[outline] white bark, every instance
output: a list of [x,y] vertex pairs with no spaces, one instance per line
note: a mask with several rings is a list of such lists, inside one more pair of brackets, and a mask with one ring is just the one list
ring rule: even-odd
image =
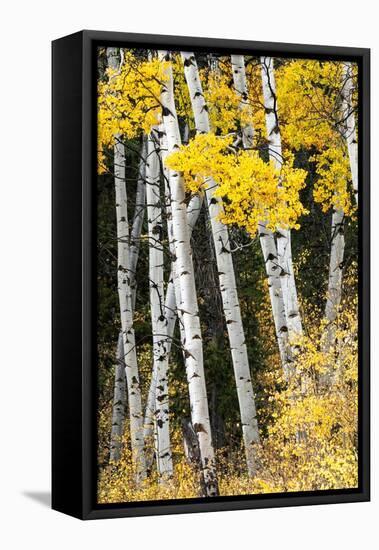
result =
[[[244,55],[231,55],[231,60],[233,77],[234,87],[237,94],[240,100],[239,107],[241,113],[247,112],[249,115],[250,109],[248,98],[248,92],[244,59]],[[254,130],[252,124],[245,125],[242,125],[241,131],[242,135],[242,141],[244,149],[249,149],[253,147]]]
[[[146,142],[144,138],[142,145],[141,152],[141,158],[137,183],[136,202],[130,238],[130,284],[132,291],[133,312],[135,309],[136,293],[137,285],[135,277],[140,247],[140,239],[145,210],[145,195],[146,193],[145,184]],[[116,397],[116,393],[122,392],[126,395],[126,386],[125,367],[122,356],[121,359],[117,356],[116,360],[114,401],[112,419],[112,426],[117,425],[120,432],[123,433],[123,424],[125,416],[125,411],[124,409],[121,417],[120,407],[116,404],[120,401]],[[120,452],[112,453],[112,449],[115,445],[114,437],[117,437],[116,430],[112,428],[110,448],[111,450],[111,458],[114,462],[119,460]],[[119,341],[122,347],[122,331],[119,332]],[[126,400],[124,400],[123,409],[126,407]],[[120,420],[114,422],[117,417]],[[122,376],[121,373],[121,368],[123,371]]]
[[[119,353],[123,354],[122,329],[121,329],[118,342],[115,372],[114,395],[112,417],[112,425],[110,447],[110,460],[117,462],[120,457],[124,425],[126,401],[126,384],[125,365],[123,357]],[[132,225],[130,248],[128,255],[130,258],[130,285],[132,292],[132,303],[134,311],[136,293],[136,288],[135,273],[138,259],[140,238],[144,214],[145,192],[144,172],[145,168],[144,158],[146,157],[145,144],[143,140],[141,155],[141,161],[139,167],[139,175],[137,183],[136,206]],[[114,70],[118,69],[123,56],[119,54],[119,48],[107,48],[107,56],[108,66]],[[126,170],[120,166],[121,171]],[[119,397],[124,396],[123,400]]]
[[354,85],[352,67],[350,62],[346,62],[344,66],[344,81],[342,90],[343,110],[343,134],[346,140],[350,164],[353,188],[356,202],[358,205],[358,145],[356,125],[352,97],[354,90]]
[[[338,313],[341,300],[342,288],[342,276],[344,257],[345,240],[344,237],[344,215],[343,211],[333,209],[332,217],[331,238],[331,249],[330,254],[327,299],[325,309],[325,316],[326,326],[322,341],[322,349],[327,352],[333,347],[335,339],[336,327],[335,323]],[[347,62],[344,66],[343,74],[342,101],[343,136],[346,141],[350,164],[352,181],[355,199],[358,205],[358,149],[356,128],[352,96],[354,88],[352,69],[351,63]],[[330,383],[331,377],[331,373],[329,373],[320,381],[325,384]]]
[[[277,240],[278,262],[280,269],[281,284],[284,304],[290,341],[294,337],[302,335],[302,326],[298,301],[292,260],[291,241],[291,234],[289,230],[283,229],[278,229],[277,234]],[[277,106],[277,102],[275,80],[273,62],[273,58],[267,57],[261,57],[262,82],[265,112],[266,116],[266,127],[269,150],[269,157],[274,163],[277,169],[281,169],[283,162],[281,140]]]
[[133,220],[130,237],[130,273],[131,285],[133,296],[133,310],[135,309],[136,293],[137,288],[136,273],[140,247],[140,240],[145,212],[146,192],[146,182],[145,184],[146,170],[147,143],[145,137],[143,137],[139,167],[137,185],[135,210]]
[[[175,249],[175,264],[176,276],[180,282],[180,296],[176,296],[177,306],[182,315],[185,337],[185,346],[186,368],[191,408],[192,423],[198,437],[206,496],[215,496],[218,492],[214,452],[212,441],[203,359],[203,350],[193,265],[185,202],[185,192],[184,183],[181,173],[170,170],[170,184],[173,238]],[[162,87],[161,97],[163,121],[167,139],[168,152],[171,153],[177,150],[181,143],[181,139],[174,100],[173,79],[172,68],[168,51],[159,51],[160,58],[166,63],[165,69],[167,80]]]
[[127,198],[125,182],[125,153],[124,146],[116,137],[116,142],[114,148],[114,162],[116,209],[117,236],[118,244],[118,289],[120,309],[124,354],[125,370],[127,383],[130,420],[131,443],[137,483],[146,477],[146,465],[144,452],[143,423],[141,396],[133,323],[133,298],[130,283],[129,225],[128,227]]
[[[172,266],[166,291],[165,302],[165,307],[167,323],[167,353],[168,359],[170,354],[177,316],[182,314],[176,308],[174,266]],[[152,437],[154,429],[154,418],[155,388],[156,380],[154,370],[153,370],[149,389],[145,414],[144,428],[145,441]],[[190,236],[200,214],[202,201],[197,194],[191,200],[187,208],[187,217]],[[169,186],[166,185],[166,207],[171,213],[171,200],[168,195],[169,193]],[[184,332],[183,323],[180,321],[180,329],[182,346],[185,339]],[[168,234],[172,236],[171,221],[168,224]],[[151,459],[147,456],[148,466],[151,467]],[[170,249],[173,244],[173,240],[171,236]]]
[[119,48],[112,47],[108,47],[106,51],[108,67],[112,69],[112,70],[116,70],[119,68],[120,60],[119,52]]
[[126,387],[125,366],[123,356],[123,347],[122,334],[120,331],[117,347],[115,371],[114,394],[113,403],[112,422],[110,448],[110,462],[118,462],[121,456],[122,440],[124,425],[126,401]]
[[273,233],[268,230],[265,223],[260,222],[258,226],[259,237],[267,275],[272,313],[274,321],[275,331],[283,370],[287,379],[291,373],[291,355],[288,342],[288,330],[287,321],[283,297],[280,277],[281,269],[278,262],[278,253]]
[[154,411],[156,431],[156,453],[158,474],[162,480],[172,476],[173,470],[169,429],[168,371],[167,340],[167,326],[166,313],[164,305],[164,287],[163,250],[162,235],[163,231],[162,220],[162,206],[160,194],[160,167],[158,153],[153,138],[149,135],[148,142],[148,151],[146,171],[146,193],[148,224],[149,248],[149,278],[151,314],[153,338],[153,369],[155,385],[155,393],[154,397],[155,403]]
[[[286,377],[290,375],[290,356],[288,344],[288,329],[285,309],[281,285],[281,279],[280,275],[281,271],[278,261],[278,254],[277,247],[273,233],[267,229],[266,225],[263,221],[259,223],[258,231],[268,282],[271,305],[275,329],[282,366]],[[240,105],[240,109],[245,109],[244,98],[247,98],[248,91],[244,61],[244,56],[231,55],[233,74],[233,80],[236,91],[241,98]],[[254,130],[251,124],[242,128],[243,142],[244,148],[251,148],[253,145]]]
[[[256,467],[254,455],[254,444],[259,443],[259,437],[254,395],[253,390],[238,296],[236,285],[232,254],[230,250],[228,227],[219,220],[223,213],[223,207],[221,199],[216,196],[217,184],[212,178],[206,178],[205,183],[205,190],[217,265],[220,291],[222,298],[223,308],[228,334],[239,403],[244,444],[249,475],[253,476],[256,471]],[[210,125],[207,107],[204,97],[194,52],[182,52],[185,75],[195,120],[196,129],[198,133],[209,133]]]
[[327,352],[333,345],[335,337],[335,322],[338,312],[341,300],[342,284],[342,275],[344,256],[345,239],[344,238],[344,213],[340,210],[333,210],[332,218],[331,241],[331,247],[328,284],[327,298],[325,310],[325,319],[327,323],[324,336],[323,347]]

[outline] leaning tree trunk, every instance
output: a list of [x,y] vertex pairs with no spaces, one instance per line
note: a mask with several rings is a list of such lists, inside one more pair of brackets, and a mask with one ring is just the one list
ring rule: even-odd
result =
[[[288,344],[288,330],[284,303],[281,285],[280,269],[278,263],[278,255],[276,243],[273,233],[267,229],[266,225],[263,221],[258,224],[258,234],[263,255],[268,282],[271,305],[272,312],[282,367],[287,379],[290,373],[290,356]],[[240,111],[246,111],[249,107],[247,102],[248,98],[248,91],[244,60],[244,56],[240,55],[231,55],[234,86],[240,100]],[[254,129],[252,123],[242,127],[242,141],[245,149],[251,149],[253,144]]]
[[358,205],[358,146],[356,126],[352,97],[354,89],[354,84],[353,80],[352,67],[350,62],[346,62],[344,69],[344,79],[342,91],[343,113],[343,134],[346,140],[350,164],[351,170],[352,181],[355,199]]
[[130,282],[129,228],[128,223],[127,200],[125,181],[125,153],[124,146],[116,135],[114,150],[114,163],[117,233],[118,247],[118,290],[123,341],[125,369],[127,384],[130,421],[130,432],[132,451],[137,483],[146,477],[146,466],[144,450],[142,405],[141,398],[133,322],[133,295]]
[[[212,178],[206,178],[204,184],[217,265],[220,289],[225,319],[228,333],[233,366],[240,409],[241,420],[248,472],[251,477],[256,474],[256,466],[254,454],[254,445],[259,442],[259,437],[254,396],[249,365],[235,277],[232,254],[230,248],[228,228],[219,220],[223,213],[223,207],[221,199],[216,196],[217,184]],[[182,52],[185,76],[195,120],[196,129],[198,133],[210,133],[210,125],[207,107],[204,97],[195,55],[191,52]]]
[[160,167],[158,154],[153,137],[149,136],[148,141],[148,152],[146,172],[146,195],[148,222],[149,250],[149,272],[150,302],[153,338],[153,370],[155,382],[155,405],[154,409],[156,436],[156,455],[158,472],[160,479],[164,480],[172,476],[173,468],[170,442],[169,423],[168,383],[167,326],[166,313],[164,305],[164,273],[162,210],[162,203],[160,193]]
[[[176,275],[180,282],[180,296],[176,296],[177,308],[181,310],[185,336],[184,351],[191,409],[192,423],[198,437],[205,491],[206,496],[214,496],[218,494],[218,488],[214,452],[212,441],[203,359],[203,352],[201,332],[194,273],[185,202],[185,191],[183,178],[181,173],[170,170],[170,184],[173,238],[175,245],[175,267]],[[159,54],[164,66],[166,81],[162,86],[161,100],[163,121],[167,139],[168,152],[172,153],[178,149],[181,143],[181,139],[174,100],[173,75],[169,52],[160,50]]]
[[123,348],[122,333],[120,332],[118,340],[116,358],[115,373],[114,392],[112,418],[111,438],[110,445],[110,462],[117,462],[120,460],[122,447],[122,440],[124,425],[126,402],[126,381]]
[[[291,235],[290,230],[282,229],[278,229],[277,237],[278,264],[280,271],[281,284],[290,342],[294,337],[302,335],[302,325],[299,308],[292,260],[291,241]],[[262,82],[264,103],[266,118],[266,127],[269,150],[269,157],[277,169],[281,169],[283,162],[281,139],[278,115],[276,89],[273,62],[273,58],[267,57],[262,57],[261,62]]]

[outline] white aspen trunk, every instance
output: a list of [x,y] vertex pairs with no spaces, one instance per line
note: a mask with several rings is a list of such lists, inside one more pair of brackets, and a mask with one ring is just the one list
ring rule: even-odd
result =
[[[250,476],[254,476],[256,472],[254,445],[259,442],[259,437],[255,403],[244,333],[235,278],[232,254],[230,250],[228,227],[220,221],[223,211],[222,200],[214,195],[218,184],[211,178],[206,178],[205,183],[205,190],[217,265],[220,291],[222,298],[223,308],[228,334],[239,403],[243,436],[248,472]],[[193,52],[182,52],[185,76],[188,87],[195,120],[196,129],[198,133],[210,133],[210,123],[195,56]]]
[[108,47],[106,50],[107,61],[108,67],[112,69],[112,70],[116,70],[119,68],[120,60],[119,52],[119,48],[112,47]]
[[129,228],[128,223],[127,200],[125,181],[125,155],[124,146],[116,137],[116,142],[114,148],[114,162],[116,209],[117,236],[118,244],[118,289],[124,353],[125,370],[127,383],[130,423],[131,444],[137,483],[146,477],[146,465],[144,449],[142,403],[141,398],[133,322],[133,300],[130,282]]
[[[327,297],[325,309],[325,317],[326,327],[322,339],[322,350],[328,353],[335,343],[336,328],[335,324],[341,300],[342,288],[342,274],[344,258],[345,239],[344,238],[344,213],[340,210],[335,210],[333,207],[331,234],[331,245]],[[351,62],[344,65],[343,76],[342,99],[343,135],[346,141],[350,164],[352,181],[355,199],[358,206],[358,149],[355,118],[353,109],[352,96],[354,88]],[[321,378],[321,384],[328,385],[333,377],[331,370],[327,375]]]
[[164,303],[164,265],[162,235],[163,231],[162,222],[162,204],[160,194],[160,169],[158,153],[153,138],[149,135],[148,142],[148,151],[146,171],[146,193],[148,224],[149,248],[149,275],[150,299],[153,339],[153,370],[155,382],[154,411],[156,431],[156,453],[158,474],[163,481],[172,476],[173,470],[169,429],[168,374],[167,339],[167,324]]
[[[293,337],[302,336],[302,325],[298,302],[292,259],[291,242],[291,234],[289,230],[283,229],[277,230],[277,240],[278,262],[280,269],[281,284],[290,342]],[[277,108],[277,102],[275,80],[273,62],[273,58],[267,57],[261,57],[262,81],[263,92],[266,122],[267,137],[269,149],[269,157],[274,163],[277,169],[281,169],[283,162],[281,140],[279,122]]]
[[[173,240],[175,247],[175,266],[176,276],[180,283],[180,296],[176,296],[177,308],[181,312],[185,335],[185,345],[184,352],[186,359],[186,368],[191,408],[192,423],[198,437],[205,492],[206,496],[214,496],[218,494],[218,489],[214,451],[212,441],[203,359],[203,349],[192,256],[185,203],[185,191],[183,178],[180,173],[170,170],[170,184]],[[160,51],[159,56],[166,65],[165,69],[167,80],[162,87],[161,99],[163,120],[167,140],[168,154],[176,151],[181,144],[181,139],[177,117],[174,97],[172,68],[168,51]]]
[[358,206],[358,146],[356,126],[352,97],[354,89],[352,67],[350,62],[346,62],[344,66],[344,81],[342,90],[343,116],[344,123],[343,126],[343,133],[346,140],[351,170],[352,181],[355,199]]
[[110,462],[118,462],[121,456],[122,440],[124,425],[126,402],[126,384],[125,369],[123,349],[122,333],[120,332],[118,340],[116,358],[115,373],[114,392],[112,418],[111,438],[110,445]]
[[[122,441],[121,438],[123,433],[125,416],[126,396],[126,386],[125,365],[123,359],[122,330],[120,330],[117,347],[115,371],[114,394],[112,416],[112,423],[110,445],[110,460],[117,463],[120,458],[121,454]],[[118,70],[120,61],[119,52],[118,48],[107,48],[106,52],[108,67],[114,70]],[[120,398],[123,393],[124,397],[122,404]],[[119,352],[122,351],[122,356],[120,357]]]
[[[278,263],[278,251],[273,233],[267,229],[266,225],[263,221],[259,223],[258,231],[268,282],[272,313],[281,361],[286,378],[288,378],[290,371],[290,355],[288,345],[288,329],[281,285],[281,280],[280,276],[281,270]],[[240,99],[240,110],[246,109],[246,100],[248,93],[244,60],[244,56],[236,55],[231,55],[234,87]],[[242,128],[243,143],[244,149],[253,147],[254,130],[252,125],[248,125]]]
[[[174,260],[175,256],[175,247],[173,233],[171,198],[170,181],[170,170],[166,167],[165,162],[168,152],[167,138],[163,122],[159,128],[159,133],[160,153],[164,179],[165,203],[166,219],[170,253],[172,259],[171,266],[171,270],[167,292],[167,297],[174,300],[174,307],[169,310],[170,304],[166,304],[166,314],[168,321],[168,331],[172,330],[170,341],[170,350],[171,348],[171,342],[176,320],[176,316],[178,316],[181,339],[184,348],[185,336],[182,318],[182,314],[180,310],[175,310],[176,303],[175,296],[180,296],[180,282],[176,272],[176,265]],[[170,289],[170,285],[172,285],[173,289]]]
[[[141,150],[141,158],[137,183],[136,202],[131,233],[130,240],[130,261],[131,265],[130,270],[130,283],[132,290],[133,311],[135,310],[136,292],[137,285],[135,276],[139,253],[140,245],[140,239],[145,209],[145,193],[146,195],[145,183],[146,141],[144,139]],[[125,415],[125,409],[121,415],[120,407],[115,404],[119,403],[119,399],[116,399],[116,394],[121,392],[126,393],[126,387],[125,366],[122,359],[117,356],[116,360],[114,394],[114,401],[112,419],[112,427],[110,448],[111,450],[111,459],[116,462],[119,460],[121,449],[113,453],[112,450],[115,446],[115,442],[114,438],[117,437],[115,425],[119,426],[118,430],[123,434],[123,426]],[[122,331],[120,331],[119,338],[122,347]],[[120,373],[120,368],[124,369],[122,375]],[[123,409],[126,405],[126,400],[124,400]],[[119,365],[122,360],[122,367]]]
[[325,330],[323,346],[324,350],[329,350],[333,345],[335,337],[335,322],[340,304],[341,300],[342,284],[342,275],[344,256],[345,239],[344,238],[344,213],[340,210],[333,210],[332,218],[331,241],[331,247],[328,284],[327,298],[325,310],[325,318],[327,325]]
[[[118,342],[115,373],[114,396],[113,404],[111,437],[110,448],[110,460],[117,462],[120,458],[125,416],[126,394],[126,389],[127,383],[125,371],[126,366],[124,360],[124,355],[120,359],[120,350],[124,354],[123,337],[123,330],[121,329]],[[137,203],[140,202],[143,208],[136,206],[132,228],[130,249],[128,255],[130,258],[130,278],[129,282],[132,292],[132,309],[134,310],[136,292],[135,273],[139,251],[139,240],[143,221],[145,197],[144,176],[142,171],[144,167],[141,160],[140,167],[140,171],[137,186]],[[121,145],[116,145],[114,149],[115,153],[115,185],[116,183],[116,169],[120,170],[125,185],[125,164],[124,151]],[[108,66],[114,70],[118,69],[122,58],[119,54],[118,48],[107,48],[107,56]],[[143,459],[141,463],[141,453],[137,445],[136,455],[138,455],[137,480],[144,476],[144,473],[139,471],[143,466]],[[116,154],[117,147],[120,149],[120,154],[123,164],[117,167]],[[145,153],[143,144],[141,156],[142,160]],[[119,400],[121,395],[125,396],[123,401]],[[129,247],[129,243],[125,243],[125,246]]]
[[[175,327],[177,316],[182,314],[176,310],[176,300],[175,293],[180,292],[180,288],[175,290],[175,283],[176,279],[174,275],[174,266],[172,266],[166,291],[165,303],[165,307],[167,323],[167,357],[169,358]],[[154,426],[155,387],[156,381],[155,374],[153,370],[149,389],[145,414],[144,428],[145,440],[149,439],[153,436]],[[197,194],[191,200],[187,208],[187,217],[190,236],[200,214],[202,201]],[[171,213],[171,204],[168,196],[169,192],[169,188],[166,184],[166,207]],[[184,334],[184,330],[182,321],[180,321],[180,328],[182,347],[185,339]],[[147,462],[149,468],[151,466],[152,458],[147,456]],[[173,244],[173,240],[171,236],[170,243],[170,250]],[[172,230],[168,228],[169,235],[172,235]]]
[[267,275],[270,299],[277,341],[283,370],[287,380],[291,373],[291,356],[288,341],[288,328],[280,278],[281,269],[278,263],[278,253],[274,237],[272,232],[268,230],[265,223],[260,222],[258,226],[259,237]]
[[133,310],[135,309],[136,293],[137,288],[136,273],[140,247],[140,240],[145,212],[146,200],[146,185],[145,181],[146,173],[146,169],[147,143],[144,135],[142,142],[137,185],[135,210],[133,220],[130,237],[130,271],[131,285],[133,296]]
[[[250,106],[248,100],[248,92],[244,59],[244,55],[231,55],[231,59],[233,78],[234,87],[240,101],[239,106],[241,113],[250,112]],[[254,131],[252,124],[249,124],[241,127],[242,141],[244,149],[251,149],[253,145]]]

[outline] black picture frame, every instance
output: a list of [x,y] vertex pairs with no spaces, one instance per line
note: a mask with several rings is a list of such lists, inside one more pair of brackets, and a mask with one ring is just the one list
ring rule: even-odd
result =
[[[135,34],[85,30],[52,42],[52,86],[53,102],[52,145],[53,167],[52,171],[53,189],[52,208],[53,212],[52,377],[52,509],[83,519],[89,519],[289,506],[368,501],[370,497],[370,50],[359,48],[256,42],[234,40]],[[96,503],[96,343],[95,320],[96,313],[95,254],[96,229],[95,223],[96,131],[96,79],[95,48],[100,45],[200,50],[262,54],[276,56],[352,60],[359,64],[359,178],[360,186],[359,223],[359,487],[355,489],[264,495],[225,497],[100,505]]]

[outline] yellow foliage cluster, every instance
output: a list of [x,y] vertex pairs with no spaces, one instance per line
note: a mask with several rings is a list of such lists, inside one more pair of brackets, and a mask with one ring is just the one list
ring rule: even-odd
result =
[[292,148],[297,149],[314,147],[321,150],[327,144],[334,145],[341,139],[338,133],[337,124],[341,117],[341,89],[343,80],[342,75],[342,65],[338,62],[325,62],[309,60],[292,60],[288,63],[284,63],[276,72],[276,78],[279,116],[282,123],[281,130],[282,139]]
[[232,137],[221,137],[210,133],[197,135],[187,146],[182,146],[179,151],[171,154],[166,161],[167,167],[183,172],[188,191],[195,193],[203,191],[207,178],[212,178],[218,185],[215,195],[224,198],[224,213],[221,220],[228,224],[236,224],[244,228],[254,236],[259,222],[265,220],[269,229],[286,228],[299,228],[298,218],[307,212],[299,200],[299,192],[304,186],[306,171],[293,167],[293,158],[289,156],[280,171],[270,162],[265,162],[256,151],[235,150],[232,146]]
[[107,69],[107,79],[98,81],[98,136],[99,172],[101,173],[105,170],[104,163],[104,149],[113,145],[115,140],[115,135],[130,139],[142,132],[148,133],[152,127],[159,122],[160,108],[160,96],[162,85],[165,80],[165,69],[166,63],[154,58],[150,60],[144,60],[134,54],[132,50],[128,50],[125,54],[123,63],[118,71]]
[[326,149],[319,154],[315,156],[316,166],[316,171],[319,177],[314,188],[314,198],[316,202],[320,203],[325,213],[331,206],[338,210],[342,210],[346,215],[350,215],[357,210],[352,200],[351,186],[347,185],[351,182],[351,171],[349,161],[344,151],[338,147]]
[[313,159],[316,163],[316,172],[318,179],[314,193],[315,201],[322,204],[322,208],[325,212],[331,207],[343,210],[346,215],[350,215],[355,210],[350,190],[351,184],[351,174],[345,141],[342,135],[343,117],[342,106],[343,66],[341,62],[326,62],[307,60],[293,60],[288,63],[284,63],[277,72],[276,77],[279,115],[281,123],[281,134],[284,144],[294,150],[306,149],[318,151],[314,154]]
[[233,86],[232,77],[232,71],[230,59],[221,57],[217,69],[205,68],[200,71],[204,92],[204,97],[208,108],[211,126],[213,130],[216,134],[225,135],[234,132],[249,125],[252,125],[257,135],[266,135],[264,112],[262,108],[263,101],[260,69],[258,65],[250,64],[246,67],[247,97],[244,102],[248,108],[240,110],[240,98]]

